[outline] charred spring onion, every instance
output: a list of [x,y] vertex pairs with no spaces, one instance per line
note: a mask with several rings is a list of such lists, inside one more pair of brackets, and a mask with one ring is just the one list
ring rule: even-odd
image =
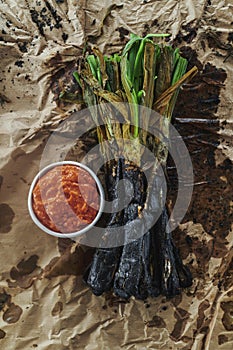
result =
[[[161,128],[165,136],[169,138],[169,126],[180,87],[194,76],[197,72],[196,66],[187,72],[187,60],[180,55],[179,49],[175,49],[163,42],[167,34],[150,34],[143,38],[133,34],[120,55],[104,56],[96,46],[84,58],[80,59],[77,71],[73,74],[80,88],[80,93],[74,96],[63,90],[60,97],[67,101],[82,103],[91,108],[92,117],[97,126],[97,136],[102,148],[102,153],[106,160],[105,168],[107,195],[108,200],[116,199],[118,182],[122,179],[130,180],[133,185],[133,199],[126,208],[116,213],[111,214],[107,226],[114,227],[130,224],[139,214],[139,208],[144,208],[149,196],[152,204],[161,208],[162,204],[159,197],[160,185],[156,176],[157,162],[152,166],[150,182],[146,182],[142,171],[126,159],[137,159],[139,165],[142,154],[138,145],[142,144],[151,150],[160,164],[165,167],[168,154],[168,150],[162,141],[148,134],[148,123],[152,122],[149,110],[154,110],[163,116],[161,123]],[[147,231],[142,237],[121,247],[96,249],[92,263],[85,275],[85,280],[95,294],[99,295],[112,289],[116,295],[126,299],[132,296],[142,299],[161,294],[171,297],[180,293],[181,288],[190,286],[192,282],[192,277],[188,268],[184,266],[172,239],[171,232],[166,231],[168,217],[167,208],[163,207],[161,216],[154,226]],[[114,106],[119,116],[119,122],[112,121],[110,105]],[[148,108],[144,113],[148,114],[144,119],[139,110],[140,105]],[[118,140],[123,139],[131,141],[122,145]],[[118,162],[112,163],[106,161],[117,157]],[[127,158],[122,157],[121,151],[123,147]],[[127,235],[133,235],[128,229],[125,240],[129,242]],[[113,147],[109,147],[105,140],[109,140]],[[124,102],[129,103],[129,111],[125,106]],[[156,44],[154,38],[162,42]],[[113,164],[117,170],[113,174]]]

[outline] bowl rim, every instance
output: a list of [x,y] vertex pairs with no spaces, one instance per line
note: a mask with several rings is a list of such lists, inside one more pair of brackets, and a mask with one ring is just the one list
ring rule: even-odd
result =
[[[103,211],[104,205],[104,191],[99,179],[92,169],[86,165],[79,162],[74,161],[70,161],[62,161],[51,163],[39,171],[34,178],[30,186],[28,197],[28,210],[32,220],[41,230],[48,234],[56,237],[65,238],[74,238],[80,236],[90,230],[95,224],[99,219]],[[78,231],[67,233],[59,233],[52,230],[43,225],[37,217],[32,207],[32,196],[33,190],[38,180],[51,169],[57,166],[61,166],[64,165],[74,165],[83,169],[87,171],[94,179],[98,188],[100,196],[100,204],[98,212],[96,216],[92,222],[80,230]]]

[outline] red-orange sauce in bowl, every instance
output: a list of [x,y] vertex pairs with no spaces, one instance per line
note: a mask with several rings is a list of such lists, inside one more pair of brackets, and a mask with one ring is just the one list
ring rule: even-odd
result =
[[51,230],[56,232],[65,233],[77,232],[93,222],[100,208],[100,197],[95,180],[85,169],[74,165],[66,164],[62,165],[56,166],[43,175],[37,182],[32,193],[32,208],[39,221],[45,226]]

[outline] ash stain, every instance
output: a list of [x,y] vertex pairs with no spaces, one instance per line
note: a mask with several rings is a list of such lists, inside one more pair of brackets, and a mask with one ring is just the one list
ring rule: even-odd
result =
[[40,20],[40,16],[38,12],[34,9],[29,11],[31,12],[30,13],[32,21],[35,23],[38,29],[39,33],[43,36],[44,36],[44,28],[45,24],[44,22]]
[[62,38],[65,44],[65,42],[66,42],[68,38],[68,34],[64,33],[62,34]]
[[11,287],[15,287],[19,286],[19,287],[24,289],[28,288],[33,284],[34,280],[38,279],[41,275],[42,273],[42,269],[37,265],[38,257],[37,255],[33,255],[27,259],[23,259],[18,263],[16,267],[12,267],[12,268],[10,272],[10,276],[12,280],[8,280],[8,285]]
[[[190,253],[196,256],[198,267],[197,272],[196,270],[195,275],[202,279],[204,276],[204,270],[208,268],[208,263],[210,259],[213,254],[214,240],[211,236],[207,235],[203,232],[200,232],[191,238],[189,235],[185,236],[183,232],[179,229],[177,229],[174,236],[179,240],[179,247],[182,253],[182,257],[183,259],[187,258]],[[185,237],[179,238],[179,234]]]
[[[221,140],[218,132],[222,126],[217,118],[216,114],[220,100],[219,97],[221,90],[224,86],[224,82],[227,76],[225,71],[208,63],[204,67],[198,59],[196,52],[189,47],[181,47],[181,54],[188,59],[188,69],[195,65],[198,67],[199,71],[190,84],[185,85],[181,91],[174,112],[174,125],[186,144],[190,154],[193,166],[194,174],[194,183],[199,185],[195,185],[193,191],[192,201],[183,222],[191,221],[201,224],[206,232],[213,237],[212,242],[209,242],[207,246],[200,242],[190,240],[180,233],[179,228],[174,232],[174,236],[177,246],[180,248],[182,257],[192,251],[196,254],[200,269],[193,274],[204,274],[208,269],[208,262],[211,257],[222,258],[228,253],[226,246],[228,242],[226,238],[230,230],[233,217],[230,204],[232,199],[233,171],[233,165],[230,159],[226,159],[221,163],[216,166],[215,157],[215,152]],[[170,195],[174,199],[176,195],[177,187],[177,176],[173,170],[168,170],[169,182],[170,182],[169,191]]]
[[233,43],[233,32],[230,32],[228,35],[228,41],[231,43]]
[[5,305],[6,305],[10,302],[11,298],[11,296],[5,292],[1,293],[0,294],[0,311],[4,309]]
[[51,14],[55,22],[55,26],[54,27],[58,29],[58,28],[62,28],[62,26],[60,22],[62,21],[62,18],[57,14],[57,10],[55,10],[47,0],[45,0],[45,4],[47,8]]
[[54,305],[54,306],[51,313],[53,317],[60,315],[61,311],[62,313],[63,307],[63,303],[59,301]]
[[122,27],[120,27],[116,29],[118,30],[116,31],[119,31],[120,38],[121,42],[125,42],[127,39],[126,37],[128,36],[129,32],[126,28]]
[[19,41],[18,45],[19,49],[22,53],[24,53],[28,52],[27,47],[27,42],[20,43]]
[[3,182],[3,176],[0,175],[0,189],[1,189]]
[[178,341],[181,337],[184,331],[184,330],[189,318],[189,314],[186,310],[177,307],[175,311],[174,315],[177,321],[174,326],[172,333],[170,335],[171,339],[175,341]]
[[232,34],[233,33],[229,33],[228,37],[228,41],[227,43],[221,38],[221,34],[216,32],[216,31],[209,29],[203,34],[207,41],[209,46],[215,54],[215,55],[223,58],[224,59],[223,62],[226,62],[229,58],[233,56],[233,47],[231,43],[231,38],[230,34]]
[[50,65],[48,66],[53,67],[55,65],[60,66],[58,65],[63,65],[63,59],[59,51],[55,52],[57,53],[51,55],[51,58],[48,59],[48,62],[46,62],[46,65]]
[[[0,94],[0,104],[2,108],[5,104],[6,103],[10,103],[11,101],[8,97],[1,93]],[[10,69],[9,67],[9,69],[8,72]]]
[[204,324],[205,318],[205,312],[210,306],[210,304],[208,300],[204,300],[199,306],[198,310],[197,327],[196,331],[195,329],[194,335],[196,335],[196,333],[205,327],[205,322]]
[[0,221],[0,233],[8,233],[11,229],[11,227],[15,214],[13,210],[9,205],[5,203],[1,203],[0,206],[0,214],[1,212]]
[[[221,282],[223,286],[225,291],[229,290],[232,285],[233,268],[233,258],[232,258],[227,269],[226,270],[222,278],[222,280],[220,280],[220,284]],[[230,290],[229,295],[231,298],[233,295],[233,291],[231,292]]]
[[22,68],[24,63],[24,61],[22,60],[17,60],[15,63],[16,66],[20,68]]
[[224,312],[223,319],[222,317],[222,322],[224,326],[227,331],[233,331],[233,301],[229,301],[227,302],[223,302],[221,303],[221,307]]
[[159,22],[158,24],[158,19],[154,19],[151,24],[152,28],[154,26],[158,26]]
[[149,24],[150,23],[145,23],[144,25],[144,29],[142,33],[142,35],[143,37],[150,33],[151,32],[151,28]]
[[155,315],[156,316],[153,316],[152,320],[151,320],[147,322],[146,323],[147,326],[150,327],[162,328],[166,328],[166,324],[164,320],[159,316]]
[[70,250],[73,244],[73,241],[71,239],[67,238],[58,238],[58,249],[60,254],[62,255],[65,251]]
[[[188,343],[193,340],[192,339],[192,338],[187,336],[183,336],[181,339],[181,341],[186,342],[184,343]],[[190,349],[191,348],[187,349],[190,350]]]
[[174,306],[177,307],[182,301],[182,294],[180,294],[178,295],[173,298],[172,299],[171,301]]
[[3,315],[3,319],[6,323],[10,324],[15,323],[19,320],[22,313],[23,312],[21,307],[12,303],[8,306],[10,307],[5,311]]
[[29,274],[33,272],[37,266],[38,256],[36,255],[34,255],[29,258],[30,259],[24,260],[24,259],[19,262],[16,269],[14,266],[11,271],[11,276],[13,279],[17,279],[21,276],[26,275],[24,274]]
[[[12,323],[16,323],[19,319],[23,311],[22,311],[21,307],[15,304],[11,301],[11,295],[7,294],[4,290],[4,292],[0,293],[0,311],[3,311],[3,320],[8,323],[10,324]],[[0,338],[1,340],[1,335],[6,336],[0,331]]]
[[36,25],[40,34],[45,37],[45,28],[48,27],[51,32],[54,28],[57,29],[62,28],[62,17],[57,14],[57,10],[46,0],[45,1],[45,6],[39,10],[38,11],[34,8],[30,10],[31,19]]
[[184,41],[188,44],[190,44],[197,35],[197,31],[198,29],[195,25],[195,21],[192,21],[186,25],[182,25],[180,30],[175,39],[176,44],[180,44]]
[[228,342],[228,338],[225,334],[222,334],[218,335],[218,344],[221,345],[227,342]]
[[72,250],[71,247],[61,251],[62,256],[53,258],[48,265],[44,268],[44,277],[49,278],[65,275],[74,275],[78,276],[83,274],[85,272],[86,268],[90,263],[92,259],[93,255],[93,249],[92,249],[79,245]]
[[2,339],[6,336],[6,332],[1,329],[0,330],[0,339]]

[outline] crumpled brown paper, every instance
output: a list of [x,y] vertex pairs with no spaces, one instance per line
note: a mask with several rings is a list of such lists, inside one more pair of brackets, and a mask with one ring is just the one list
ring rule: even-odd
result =
[[[232,230],[232,186],[233,182],[232,107],[232,50],[233,33],[231,27],[233,8],[229,2],[213,0],[157,1],[148,0],[122,1],[85,1],[69,0],[25,1],[6,0],[0,2],[1,20],[0,47],[1,67],[0,170],[1,201],[0,208],[1,257],[0,304],[0,348],[4,349],[77,350],[122,349],[227,350],[233,347]],[[174,118],[175,124],[189,148],[194,167],[195,181],[193,200],[185,218],[174,236],[182,256],[190,267],[194,277],[193,287],[171,300],[160,297],[143,302],[132,299],[128,302],[123,302],[109,294],[99,297],[94,297],[82,281],[81,276],[91,258],[92,250],[75,244],[68,240],[58,240],[43,233],[30,220],[27,209],[27,196],[30,184],[39,168],[40,157],[50,132],[77,107],[71,105],[57,104],[55,96],[56,84],[74,66],[86,40],[98,45],[106,53],[118,52],[127,41],[130,31],[141,35],[150,32],[170,32],[175,45],[179,45],[191,64],[198,64],[199,74],[189,87],[185,87],[180,96]],[[75,157],[81,160],[83,149],[78,147]]]

